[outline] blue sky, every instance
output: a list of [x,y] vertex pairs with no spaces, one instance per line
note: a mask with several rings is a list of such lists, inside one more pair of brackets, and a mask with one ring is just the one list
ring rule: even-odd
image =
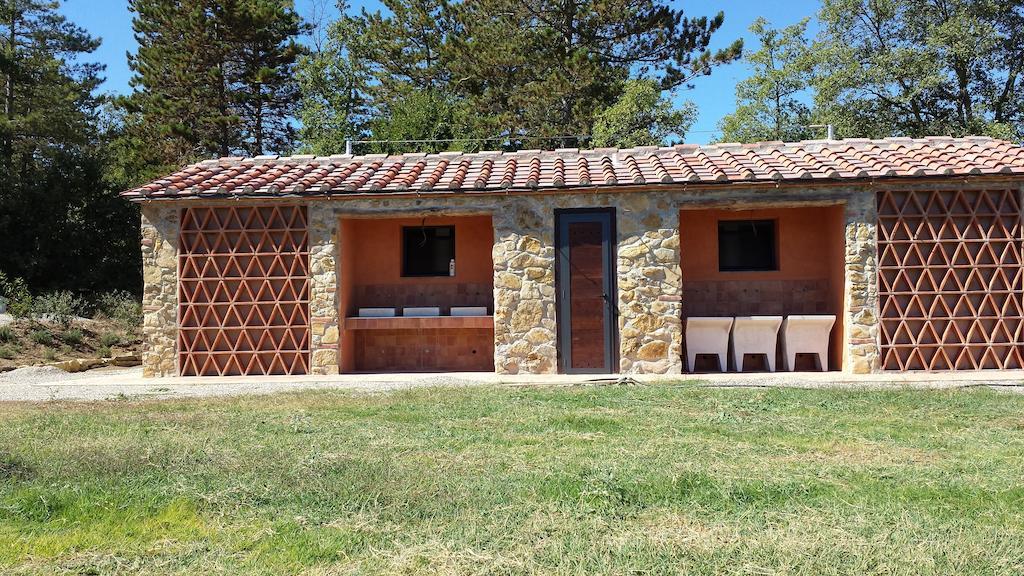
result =
[[[68,18],[94,35],[102,38],[103,43],[94,56],[94,60],[106,64],[106,82],[102,88],[106,91],[124,93],[129,91],[130,72],[127,66],[126,53],[136,50],[131,27],[131,17],[125,0],[64,0],[61,10]],[[776,28],[789,25],[815,13],[819,6],[818,0],[694,0],[672,3],[684,7],[688,16],[712,15],[721,9],[725,14],[725,23],[713,41],[721,47],[737,37],[745,37],[747,49],[756,49],[756,45],[747,28],[759,16],[765,16]],[[742,62],[716,69],[711,76],[698,79],[693,90],[681,91],[676,98],[693,100],[699,108],[699,117],[686,141],[696,143],[705,143],[714,138],[718,120],[733,110],[735,105],[734,85],[749,74],[747,67]],[[310,19],[326,10],[328,17],[334,14],[333,0],[296,0],[296,8],[303,17]],[[372,10],[380,5],[376,0],[356,0],[352,3],[357,7],[365,6]]]

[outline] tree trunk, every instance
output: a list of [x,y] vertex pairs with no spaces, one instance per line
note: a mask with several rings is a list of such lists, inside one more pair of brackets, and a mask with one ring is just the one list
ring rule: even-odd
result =
[[11,12],[9,25],[8,44],[11,54],[10,69],[8,75],[6,84],[5,105],[5,114],[8,120],[13,120],[14,116],[15,82],[15,76],[17,64],[17,32],[16,30],[18,18],[17,9],[13,1],[8,5]]
[[[13,0],[8,3],[10,14],[8,42],[11,56],[6,80],[4,106],[4,112],[10,126],[15,116],[15,76],[17,72],[17,34],[18,14],[16,5]],[[10,161],[13,154],[13,134],[7,132],[3,138],[2,146],[3,160],[10,167]]]
[[225,157],[230,155],[229,136],[229,128],[227,124],[228,116],[227,95],[226,78],[223,63],[219,63],[218,67],[220,71],[220,76],[218,86],[218,109],[220,116],[220,123],[219,152],[220,156]]
[[257,84],[254,91],[254,95],[256,99],[253,122],[255,143],[254,141],[254,149],[255,155],[260,155],[265,153],[263,141],[264,141],[263,109],[262,92],[262,86]]

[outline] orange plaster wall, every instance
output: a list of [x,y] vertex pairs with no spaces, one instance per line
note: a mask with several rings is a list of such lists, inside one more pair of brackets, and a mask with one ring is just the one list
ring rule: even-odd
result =
[[[342,221],[342,238],[348,238],[348,243],[342,243],[342,259],[349,261],[355,274],[348,274],[353,289],[362,285],[383,285],[412,286],[446,284],[493,283],[493,270],[491,254],[493,243],[493,231],[490,216],[461,216],[436,218],[346,219]],[[440,277],[405,277],[401,276],[402,228],[421,226],[455,226],[456,252],[456,275]]]
[[[345,248],[353,245],[355,238],[353,231],[354,227],[349,225],[349,221],[342,221],[339,230],[339,244],[341,251],[338,260],[338,268],[339,286],[338,295],[340,306],[340,314],[344,315],[349,304],[352,300],[353,288],[354,265],[355,259],[347,256],[349,251]],[[339,365],[342,372],[349,372],[354,369],[355,357],[355,350],[354,333],[349,330],[340,329],[340,354]]]
[[[841,207],[809,207],[751,210],[683,210],[680,216],[681,266],[686,280],[784,280],[826,278],[830,277],[831,254],[829,249],[830,237],[829,225],[831,212],[841,212]],[[779,264],[779,270],[764,272],[719,272],[718,265],[717,227],[718,220],[776,220]]]
[[[831,336],[830,363],[833,370],[842,369],[843,347],[844,233],[844,206],[839,205],[798,208],[779,208],[748,210],[722,210],[716,209],[684,210],[680,212],[680,254],[685,310],[687,283],[724,282],[738,292],[752,283],[773,286],[785,292],[787,285],[803,281],[818,281],[819,286],[828,283],[828,313],[836,314],[837,320]],[[775,271],[741,272],[721,272],[718,267],[717,224],[719,220],[751,220],[776,220],[779,268]],[[804,311],[786,311],[783,313],[812,313]],[[778,310],[758,312],[776,314]]]
[[831,334],[830,355],[830,361],[833,369],[845,370],[846,354],[844,321],[846,317],[845,294],[845,205],[829,209],[826,231],[830,240],[829,244],[831,277],[831,293],[833,304],[833,309],[837,317]]
[[[384,306],[400,308],[404,305],[441,306],[443,315],[448,313],[447,308],[454,305],[486,305],[489,313],[493,311],[493,267],[492,262],[493,230],[490,216],[460,216],[454,217],[407,218],[347,218],[340,221],[339,299],[341,316],[355,316],[360,306]],[[456,276],[430,277],[402,277],[402,227],[431,226],[455,226]],[[348,372],[362,369],[357,351],[364,347],[354,339],[365,337],[357,331],[341,329],[341,371]],[[421,345],[424,335],[410,329],[392,335],[391,347],[412,349]],[[436,366],[460,365],[456,358],[444,359],[448,346],[434,348],[442,358],[434,359]],[[361,302],[360,297],[374,297],[377,301]],[[489,340],[485,336],[477,340],[492,341],[493,335]],[[413,365],[402,369],[416,369]]]

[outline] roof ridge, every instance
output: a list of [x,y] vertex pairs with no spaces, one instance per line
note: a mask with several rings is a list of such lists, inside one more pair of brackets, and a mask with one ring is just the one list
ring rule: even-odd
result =
[[731,149],[737,148],[759,150],[786,149],[812,145],[856,144],[860,145],[906,143],[923,144],[946,143],[996,143],[1003,142],[1017,147],[1014,142],[983,135],[954,136],[944,135],[934,135],[915,138],[900,136],[877,138],[810,139],[794,141],[721,142],[705,144],[680,143],[669,146],[637,146],[624,148],[610,147],[507,150],[453,151],[430,152],[414,151],[392,154],[382,153],[360,154],[331,154],[327,155],[305,154],[283,155],[229,156],[199,160],[189,166],[232,166],[247,162],[265,164],[293,163],[300,161],[311,163],[337,162],[355,158],[366,159],[378,159],[432,157],[486,156],[491,157],[549,155],[555,156],[582,155],[590,157],[619,154],[619,155],[682,152],[680,151]]

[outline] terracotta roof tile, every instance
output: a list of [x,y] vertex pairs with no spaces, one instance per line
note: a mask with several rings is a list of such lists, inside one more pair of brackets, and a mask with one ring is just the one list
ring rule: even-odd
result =
[[771,142],[751,144],[683,145],[626,149],[603,148],[594,150],[560,149],[553,151],[525,150],[517,152],[498,152],[382,155],[316,157],[309,155],[287,157],[223,158],[200,162],[121,194],[131,200],[249,195],[268,196],[337,194],[436,193],[589,189],[606,187],[661,186],[739,182],[777,182],[896,177],[903,178],[967,175],[1024,175],[1024,148],[1008,142],[982,137],[931,137],[922,139],[894,138],[881,140],[851,139],[835,141]]

